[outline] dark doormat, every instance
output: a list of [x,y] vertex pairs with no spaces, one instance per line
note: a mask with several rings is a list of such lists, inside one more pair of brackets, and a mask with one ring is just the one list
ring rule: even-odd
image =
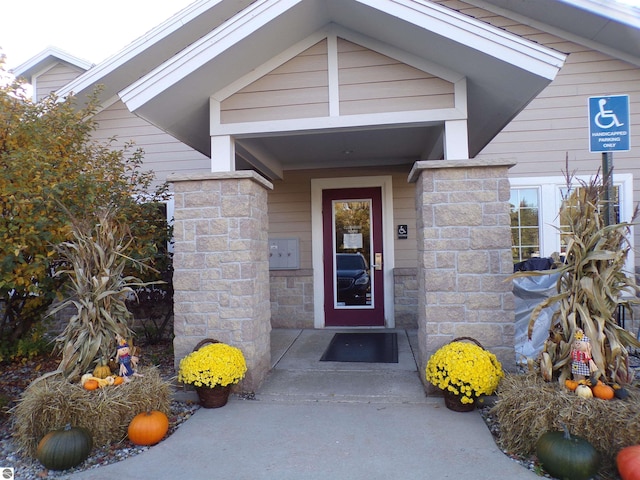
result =
[[336,333],[332,339],[328,347],[319,361],[346,362],[387,363],[398,363],[397,333]]

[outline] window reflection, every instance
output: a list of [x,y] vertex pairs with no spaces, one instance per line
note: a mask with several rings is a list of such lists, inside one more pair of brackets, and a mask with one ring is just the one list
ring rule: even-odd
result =
[[347,306],[371,306],[371,279],[369,270],[371,251],[371,200],[333,201],[334,249],[334,262],[336,275],[335,280],[334,299],[336,307]]

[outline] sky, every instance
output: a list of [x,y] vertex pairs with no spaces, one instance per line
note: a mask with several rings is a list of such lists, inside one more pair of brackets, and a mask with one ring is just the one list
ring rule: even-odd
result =
[[6,69],[15,68],[50,46],[56,47],[78,58],[94,63],[98,63],[115,53],[194,1],[189,0],[23,0],[19,2],[7,0],[0,0],[0,52],[6,56]]
[[[106,1],[90,0],[22,0],[24,3],[7,0],[0,0],[0,53],[6,54],[6,69],[15,68],[50,46],[54,46],[78,58],[94,63],[98,63],[119,51],[124,47],[194,1],[195,0],[110,0]],[[640,7],[640,0],[619,0],[620,2],[634,5]]]

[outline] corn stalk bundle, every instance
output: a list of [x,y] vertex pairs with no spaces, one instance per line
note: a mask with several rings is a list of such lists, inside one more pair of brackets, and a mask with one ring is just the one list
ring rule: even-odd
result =
[[[562,232],[566,241],[566,258],[555,270],[537,272],[517,272],[514,276],[536,275],[554,273],[558,274],[556,293],[539,304],[532,313],[529,324],[530,339],[536,320],[543,309],[558,304],[558,308],[554,313],[550,334],[544,346],[540,360],[540,372],[547,381],[557,377],[561,383],[571,375],[571,351],[575,333],[581,328],[591,341],[593,359],[603,380],[613,383],[628,384],[632,379],[628,365],[629,347],[640,346],[635,336],[617,324],[617,314],[620,307],[632,314],[632,304],[637,303],[636,294],[638,290],[633,274],[627,274],[624,269],[630,246],[628,239],[631,223],[624,222],[606,226],[602,215],[604,191],[610,178],[601,183],[598,175],[587,182],[580,182],[579,188],[571,188],[571,177],[567,176],[568,194],[564,200],[559,216],[566,230]],[[637,216],[638,210],[637,206],[633,218]]]
[[92,226],[74,219],[71,240],[55,246],[65,266],[56,271],[56,275],[67,275],[72,295],[56,307],[51,315],[71,305],[75,310],[64,330],[56,339],[56,346],[62,353],[62,359],[57,371],[63,373],[66,378],[72,379],[88,371],[97,358],[107,359],[115,354],[117,334],[126,339],[133,335],[127,324],[133,318],[126,304],[127,298],[135,293],[132,287],[146,285],[135,276],[125,276],[124,272],[128,262],[134,261],[126,254],[132,242],[128,229],[114,220],[111,212],[107,209],[98,214],[98,223]]

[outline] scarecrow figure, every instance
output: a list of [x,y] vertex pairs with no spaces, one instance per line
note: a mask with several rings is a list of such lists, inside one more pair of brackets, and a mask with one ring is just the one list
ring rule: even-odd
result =
[[592,352],[590,340],[580,328],[575,332],[574,343],[571,352],[571,358],[572,362],[571,366],[571,370],[574,380],[578,381],[583,380],[589,376],[594,372],[597,371],[597,367],[595,363],[592,359]]
[[123,377],[125,381],[129,381],[129,377],[134,376],[143,376],[136,372],[137,364],[139,360],[137,356],[131,355],[131,351],[129,345],[124,338],[119,335],[117,337],[117,344],[116,361],[120,364],[119,371],[119,375]]

